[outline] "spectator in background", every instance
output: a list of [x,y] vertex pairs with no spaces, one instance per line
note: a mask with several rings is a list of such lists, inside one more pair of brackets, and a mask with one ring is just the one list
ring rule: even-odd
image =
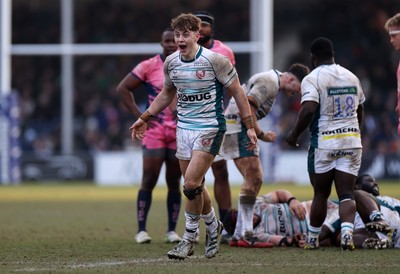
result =
[[[395,50],[400,52],[400,13],[398,13],[392,17],[388,19],[384,26],[390,37],[390,41],[393,46]],[[397,69],[397,89],[398,97],[396,111],[398,115],[399,119],[398,124],[398,133],[400,136],[400,62]]]
[[295,126],[286,139],[290,146],[298,146],[297,140],[300,134],[310,125],[311,134],[308,155],[308,170],[314,193],[310,216],[310,222],[307,242],[305,246],[306,249],[315,249],[319,247],[318,237],[321,231],[321,227],[326,217],[327,211],[326,203],[331,193],[332,182],[335,182],[335,187],[340,203],[339,208],[341,224],[341,247],[345,250],[354,250],[353,235],[356,206],[354,200],[354,186],[361,164],[362,149],[360,127],[363,117],[363,104],[365,99],[359,79],[350,71],[335,63],[333,45],[330,39],[319,37],[312,42],[310,48],[311,60],[314,70],[304,78],[301,84],[302,104]]
[[[218,154],[215,159],[211,167],[215,178],[214,185],[214,193],[218,206],[219,216],[221,220],[232,207],[231,194],[228,176],[228,170],[226,161],[222,156]],[[214,34],[215,22],[213,14],[207,11],[198,11],[194,14],[201,19],[201,23],[199,32],[200,36],[198,40],[198,44],[214,52],[220,53],[229,59],[234,67],[236,63],[233,51],[221,41],[214,39]],[[220,242],[225,244],[229,243],[230,237],[224,231]],[[228,100],[227,91],[224,94],[224,101]]]
[[[176,101],[174,101],[171,106],[164,109],[148,123],[146,133],[142,141],[143,163],[143,172],[141,186],[137,196],[137,210],[138,232],[135,238],[137,243],[150,243],[151,239],[147,232],[146,225],[147,216],[151,206],[152,200],[152,193],[157,183],[163,163],[166,165],[166,181],[168,189],[167,200],[168,229],[165,238],[165,242],[170,243],[175,243],[180,241],[181,239],[175,231],[178,219],[181,203],[180,181],[181,175],[178,160],[175,155],[176,151]],[[163,87],[164,78],[163,73],[163,67],[165,58],[177,50],[177,46],[174,40],[174,31],[170,28],[163,31],[161,38],[162,53],[141,62],[129,73],[125,77],[120,83],[117,88],[119,94],[123,103],[132,115],[137,119],[142,114],[135,100],[134,92],[140,85],[144,84],[148,93],[148,106],[152,103]]]

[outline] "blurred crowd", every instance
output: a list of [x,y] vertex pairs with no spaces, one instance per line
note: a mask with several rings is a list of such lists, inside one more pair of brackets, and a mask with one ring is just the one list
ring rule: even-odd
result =
[[[285,59],[285,64],[277,69],[284,71],[292,62],[302,62],[309,65],[308,45],[316,36],[327,36],[335,42],[336,62],[350,69],[361,79],[367,99],[365,106],[365,120],[362,131],[364,152],[383,153],[399,151],[399,138],[396,133],[397,117],[395,112],[396,100],[396,70],[399,57],[391,47],[383,26],[387,18],[400,11],[399,0],[368,0],[364,1],[348,0],[302,1],[302,6],[294,0],[275,1],[274,24],[274,41],[278,41],[283,33],[292,33],[297,39],[296,51],[287,51],[284,56],[273,56]],[[74,43],[159,43],[161,31],[169,25],[170,19],[180,13],[198,10],[209,10],[216,16],[216,37],[223,41],[248,41],[250,36],[249,1],[194,1],[184,1],[144,0],[140,1],[108,0],[83,0],[74,2]],[[121,104],[116,92],[116,87],[120,80],[140,61],[151,56],[74,56],[74,151],[88,151],[123,150],[132,145],[127,127],[135,120]],[[20,93],[22,116],[22,140],[23,150],[45,155],[61,152],[61,113],[60,56],[13,56],[12,61],[12,87]],[[14,0],[13,5],[13,28],[12,43],[17,44],[60,43],[60,1],[46,0]],[[275,111],[279,113],[278,128],[280,149],[288,149],[284,138],[295,121],[300,106],[299,97],[288,100],[280,100]],[[237,58],[237,66],[242,82],[250,76],[249,57],[241,53]],[[146,94],[144,88],[134,93],[144,109]],[[306,148],[307,136],[303,136],[301,140]]]

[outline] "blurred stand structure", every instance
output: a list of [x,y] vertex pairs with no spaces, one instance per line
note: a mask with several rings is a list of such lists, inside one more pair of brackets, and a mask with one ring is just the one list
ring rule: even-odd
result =
[[[284,71],[291,62],[308,62],[308,44],[317,36],[324,35],[335,41],[337,62],[354,71],[362,81],[367,98],[363,134],[364,156],[363,170],[370,170],[376,178],[400,178],[399,146],[400,142],[396,132],[396,86],[395,71],[398,59],[382,26],[387,18],[400,10],[400,2],[396,0],[365,0],[361,6],[357,0],[306,0],[302,1],[290,0],[273,1],[269,0],[172,1],[158,0],[137,1],[117,0],[86,0],[82,1],[64,0],[12,0],[11,87],[18,91],[20,99],[21,120],[22,174],[23,179],[46,179],[45,175],[35,177],[24,168],[34,159],[47,159],[47,163],[58,156],[77,156],[86,163],[86,174],[64,176],[58,179],[90,179],[94,178],[93,158],[97,153],[133,150],[141,143],[132,144],[127,128],[133,121],[128,112],[119,103],[115,88],[122,75],[140,61],[159,51],[159,32],[167,26],[171,18],[182,12],[191,12],[197,10],[209,10],[219,19],[216,23],[216,31],[219,37],[232,47],[237,57],[237,68],[241,79],[247,79],[252,73],[273,67]],[[272,183],[277,179],[273,172],[282,155],[305,153],[292,151],[286,145],[285,138],[299,110],[299,97],[289,101],[284,100],[275,107],[281,112],[279,121],[271,117],[266,126],[273,126],[279,135],[279,139],[275,146],[266,147],[263,160],[265,170],[269,169],[267,181]],[[301,147],[307,149],[307,136],[302,136]],[[145,104],[145,89],[141,103]],[[46,174],[48,167],[44,167],[42,174]],[[357,6],[357,14],[351,7]]]

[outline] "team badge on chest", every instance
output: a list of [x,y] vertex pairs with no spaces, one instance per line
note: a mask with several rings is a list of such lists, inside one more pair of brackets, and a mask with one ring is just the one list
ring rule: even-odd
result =
[[205,75],[205,71],[203,70],[197,70],[196,73],[197,78],[202,79],[203,79]]

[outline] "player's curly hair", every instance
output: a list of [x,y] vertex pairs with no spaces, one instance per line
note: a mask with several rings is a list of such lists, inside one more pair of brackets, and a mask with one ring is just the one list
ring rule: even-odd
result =
[[201,19],[194,15],[190,13],[183,13],[178,16],[172,19],[171,22],[171,26],[174,30],[181,31],[195,31],[193,32],[199,31],[201,22]]

